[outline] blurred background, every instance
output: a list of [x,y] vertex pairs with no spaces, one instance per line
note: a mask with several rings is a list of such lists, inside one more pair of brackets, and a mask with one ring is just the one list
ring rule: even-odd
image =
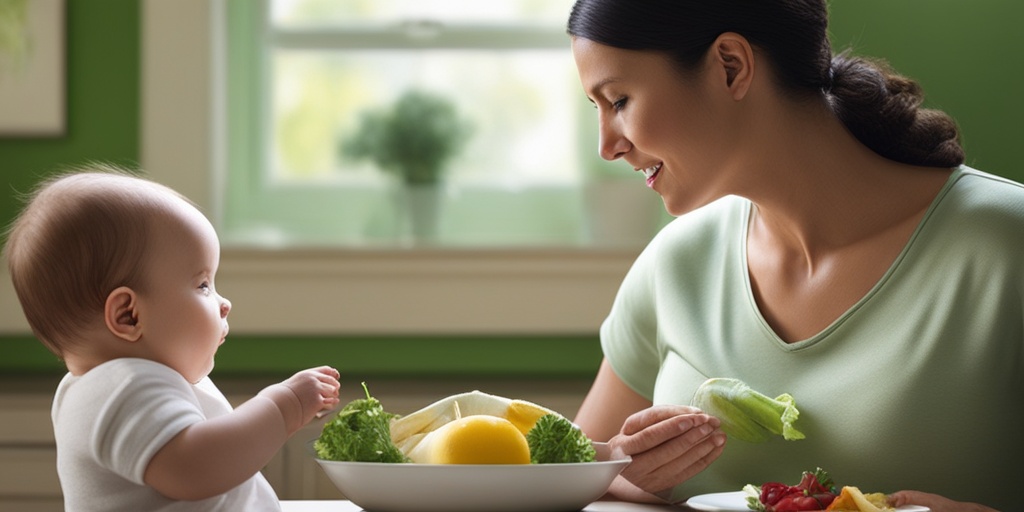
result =
[[[595,113],[578,84],[564,30],[570,0],[102,0],[0,0],[0,27],[0,49],[0,222],[9,223],[21,206],[16,196],[50,173],[96,160],[135,168],[193,198],[217,226],[224,248],[217,289],[233,301],[230,338],[220,351],[212,377],[234,401],[243,400],[262,387],[307,366],[332,364],[343,373],[343,402],[358,397],[362,380],[394,412],[407,413],[446,395],[473,389],[537,401],[572,417],[601,359],[596,332],[632,259],[669,217],[628,165],[598,159]],[[1024,170],[1014,151],[1024,142],[1024,33],[1024,4],[1010,0],[832,0],[832,48],[885,59],[924,86],[927,105],[951,113],[961,127],[969,166],[1024,182]],[[0,289],[0,510],[61,510],[47,406],[63,366],[31,337],[5,271]],[[336,496],[309,459],[303,444],[318,433],[313,424],[265,470],[282,498]]]

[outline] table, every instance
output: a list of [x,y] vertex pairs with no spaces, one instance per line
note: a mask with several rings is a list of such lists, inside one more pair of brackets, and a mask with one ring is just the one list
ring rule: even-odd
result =
[[[283,512],[363,512],[361,508],[347,500],[282,500],[281,504]],[[679,512],[691,510],[687,507],[650,505],[632,503],[605,501],[598,501],[586,507],[582,512]]]

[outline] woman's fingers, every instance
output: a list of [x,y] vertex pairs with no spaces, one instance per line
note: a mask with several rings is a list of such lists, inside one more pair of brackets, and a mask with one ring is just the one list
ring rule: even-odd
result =
[[681,417],[691,414],[701,414],[704,412],[699,409],[694,407],[677,405],[659,405],[647,408],[634,414],[627,418],[622,427],[621,433],[631,435],[643,430],[656,423]]
[[644,452],[688,433],[692,439],[694,430],[708,434],[719,427],[719,419],[704,414],[697,409],[683,406],[656,406],[637,413],[628,418],[616,440],[616,446],[628,455]]
[[908,505],[918,505],[927,507],[933,512],[995,512],[995,510],[979,504],[959,502],[954,501],[939,495],[917,491],[908,490],[904,490],[893,493],[888,496],[889,505],[896,507]]
[[713,461],[719,457],[724,449],[725,435],[719,432],[710,437],[703,440],[693,446],[683,454],[662,466],[655,471],[649,473],[643,483],[643,487],[653,493],[668,489],[688,480],[706,469]]
[[624,426],[622,433],[613,438],[610,443],[613,449],[632,456],[633,461],[623,472],[623,477],[647,492],[655,493],[672,487],[692,477],[704,469],[722,453],[726,437],[719,429],[719,420],[690,407],[680,406],[659,406],[642,411],[630,417]]

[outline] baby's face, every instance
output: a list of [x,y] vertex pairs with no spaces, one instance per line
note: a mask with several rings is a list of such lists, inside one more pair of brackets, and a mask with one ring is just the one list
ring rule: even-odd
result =
[[219,262],[219,242],[213,226],[197,209],[180,200],[172,214],[153,219],[153,230],[143,288],[139,290],[139,317],[143,335],[139,342],[144,342],[151,358],[176,370],[192,383],[198,382],[212,370],[216,351],[228,333],[227,315],[231,307],[230,301],[218,294],[215,288],[215,277]]

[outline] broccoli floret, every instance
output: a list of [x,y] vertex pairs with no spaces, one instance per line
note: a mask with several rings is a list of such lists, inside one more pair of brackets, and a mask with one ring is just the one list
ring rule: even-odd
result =
[[385,412],[380,402],[371,396],[364,381],[362,384],[367,398],[354,400],[345,406],[332,420],[325,424],[320,436],[313,444],[318,457],[324,460],[364,462],[378,462],[395,463],[408,462],[408,458],[392,442],[390,434],[390,420],[396,415]]
[[591,441],[581,430],[567,419],[559,415],[553,414],[547,414],[539,419],[526,436],[530,452],[532,464],[566,463],[593,462],[597,456]]

